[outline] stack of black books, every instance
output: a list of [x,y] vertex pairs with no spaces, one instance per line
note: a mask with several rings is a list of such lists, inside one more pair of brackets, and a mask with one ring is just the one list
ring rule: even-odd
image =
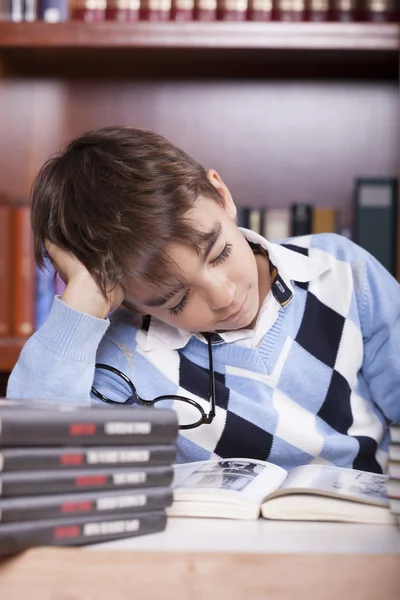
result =
[[391,425],[390,430],[389,458],[388,467],[389,480],[388,478],[387,487],[391,511],[397,518],[399,524],[400,526],[400,425]]
[[98,406],[92,407],[60,403],[0,400],[0,555],[10,555],[33,546],[44,545],[83,545],[162,531],[166,525],[165,508],[172,503],[172,483],[178,425],[175,411],[164,409]]

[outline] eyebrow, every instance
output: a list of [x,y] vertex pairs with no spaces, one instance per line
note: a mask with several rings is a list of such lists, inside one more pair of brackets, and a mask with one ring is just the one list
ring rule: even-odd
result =
[[[203,264],[205,263],[209,255],[215,244],[218,240],[221,234],[222,228],[220,222],[215,222],[213,227],[207,236],[206,243],[202,257]],[[148,299],[143,302],[146,306],[153,307],[161,307],[165,304],[185,287],[185,285],[181,283],[171,289],[166,293],[162,296]]]

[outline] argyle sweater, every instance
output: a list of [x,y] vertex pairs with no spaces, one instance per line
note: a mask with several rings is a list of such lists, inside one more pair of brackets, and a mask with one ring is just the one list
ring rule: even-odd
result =
[[[178,461],[205,460],[211,457],[250,457],[270,461],[287,469],[313,462],[331,464],[378,472],[386,470],[389,422],[400,422],[400,286],[390,274],[369,254],[345,238],[330,233],[290,239],[283,245],[273,244],[244,230],[246,237],[266,248],[279,276],[279,288],[285,295],[273,323],[255,348],[227,342],[217,335],[212,346],[216,386],[216,415],[212,424],[181,432],[177,444]],[[110,320],[102,320],[77,312],[55,297],[51,314],[45,324],[27,342],[9,380],[8,397],[82,399],[95,402],[90,393],[93,382],[100,391],[115,400],[125,400],[129,395],[128,387],[111,373],[93,369],[96,361],[115,366],[131,378],[141,398],[150,399],[164,394],[178,394],[194,398],[209,412],[208,390],[209,386],[207,343],[198,336],[187,334],[186,341],[172,328],[156,321],[134,317],[125,310],[117,310]]]

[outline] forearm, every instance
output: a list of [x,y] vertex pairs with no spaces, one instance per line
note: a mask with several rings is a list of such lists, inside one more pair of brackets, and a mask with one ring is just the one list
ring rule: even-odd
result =
[[99,319],[72,309],[59,299],[55,298],[51,313],[45,324],[25,344],[18,361],[10,376],[7,392],[7,396],[11,398],[34,398],[84,400],[89,401],[91,387],[93,382],[94,370],[97,349],[109,325],[108,320]]

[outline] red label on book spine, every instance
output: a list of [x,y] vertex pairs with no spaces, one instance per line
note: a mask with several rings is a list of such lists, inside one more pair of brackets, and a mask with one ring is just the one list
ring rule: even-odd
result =
[[55,527],[53,531],[53,539],[56,540],[68,538],[75,538],[79,536],[80,534],[80,530],[79,526],[65,526],[63,527]]
[[96,428],[95,424],[91,423],[72,423],[69,428],[69,436],[93,436],[96,432]]
[[81,476],[76,478],[75,481],[76,486],[80,487],[87,486],[95,486],[102,485],[106,484],[107,480],[107,476],[105,475],[94,475],[92,476]]
[[90,511],[93,507],[93,502],[89,501],[79,501],[81,502],[77,502],[63,503],[61,506],[61,512],[65,513],[69,513]]
[[84,458],[82,454],[68,454],[60,457],[60,464],[63,465],[70,465],[83,464],[84,460]]

